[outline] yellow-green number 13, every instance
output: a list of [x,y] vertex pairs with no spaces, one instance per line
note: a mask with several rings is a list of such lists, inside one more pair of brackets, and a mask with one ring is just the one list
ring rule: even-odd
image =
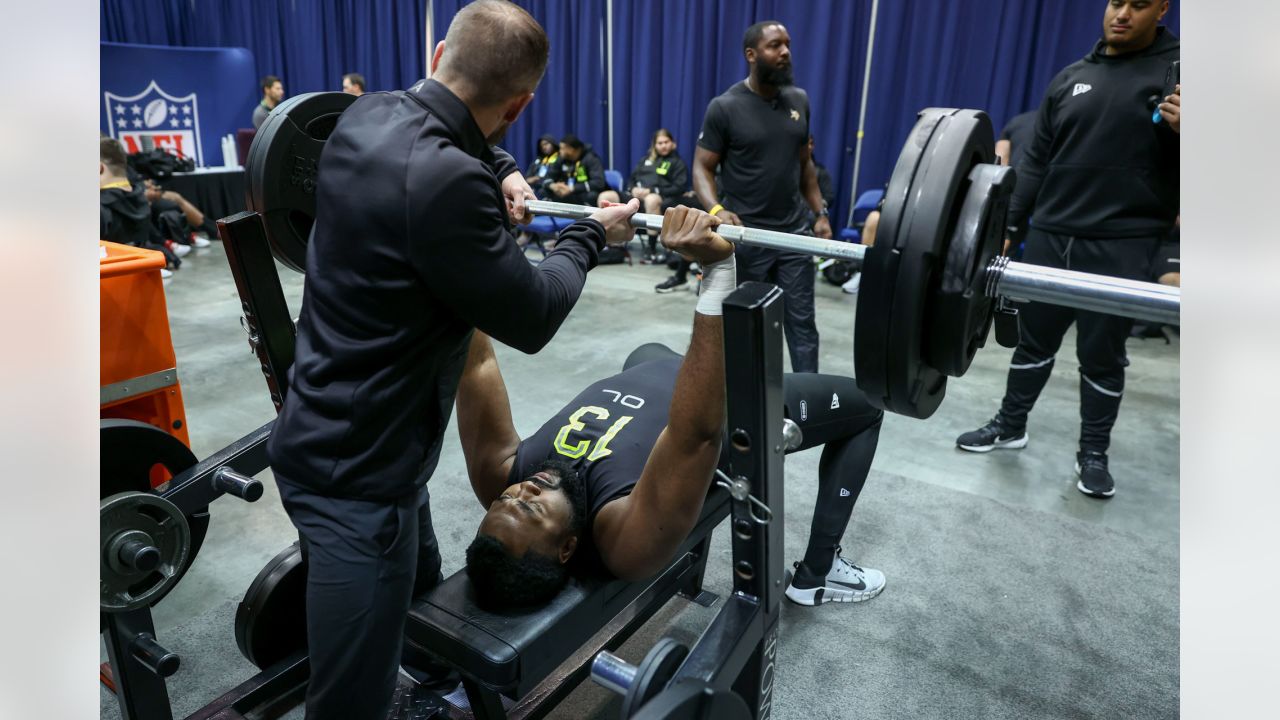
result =
[[575,411],[569,418],[569,422],[560,428],[554,442],[554,447],[557,453],[573,459],[579,458],[591,451],[586,460],[595,461],[612,454],[607,446],[616,435],[632,420],[634,416],[621,416],[611,425],[592,450],[590,439],[584,439],[572,444],[568,442],[570,433],[583,431],[587,425],[581,419],[585,416],[590,415],[602,421],[610,419],[609,410],[596,406],[584,406]]

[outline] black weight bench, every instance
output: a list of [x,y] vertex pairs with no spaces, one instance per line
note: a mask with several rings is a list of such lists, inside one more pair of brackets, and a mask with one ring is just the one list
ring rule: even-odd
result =
[[713,529],[731,513],[729,492],[713,485],[698,522],[665,571],[649,582],[628,582],[601,575],[572,576],[564,590],[546,606],[490,613],[479,606],[464,569],[452,575],[411,608],[406,626],[406,641],[459,670],[474,718],[535,718],[544,716],[586,676],[592,659],[598,651],[615,649],[677,593],[709,605],[711,600],[699,596]]

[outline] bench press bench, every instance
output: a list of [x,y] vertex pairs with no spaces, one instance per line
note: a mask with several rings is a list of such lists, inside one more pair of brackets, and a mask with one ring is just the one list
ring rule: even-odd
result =
[[411,608],[405,630],[406,641],[459,670],[474,718],[541,718],[587,676],[591,661],[598,651],[616,649],[676,593],[708,606],[714,598],[702,594],[701,588],[712,532],[730,513],[731,500],[728,491],[714,485],[704,504],[700,518],[666,570],[649,582],[626,582],[593,572],[577,572],[553,600],[542,607],[491,612],[480,607],[464,569],[452,575]]

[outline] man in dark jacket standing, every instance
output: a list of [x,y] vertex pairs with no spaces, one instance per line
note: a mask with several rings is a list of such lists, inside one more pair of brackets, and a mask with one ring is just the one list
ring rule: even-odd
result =
[[607,188],[602,161],[592,148],[575,135],[567,133],[560,141],[559,155],[561,162],[559,178],[546,186],[553,198],[560,202],[583,205],[596,205],[599,194]]
[[[1158,23],[1168,9],[1168,0],[1110,0],[1104,15],[1103,38],[1089,55],[1060,72],[1052,82],[1038,113],[1034,136],[1018,169],[1018,182],[1008,215],[1011,233],[1025,224],[1034,207],[1023,260],[1030,263],[1147,281],[1160,240],[1168,235],[1178,214],[1179,162],[1178,126],[1165,108],[1180,98],[1163,92],[1172,64],[1179,59],[1179,40]],[[1115,316],[1033,303],[1021,308],[1021,341],[1013,356],[1002,407],[991,423],[957,438],[958,447],[974,452],[1026,447],[1028,414],[1049,377],[1063,336],[1073,322],[1077,323],[1077,355],[1080,363],[1081,429],[1076,468],[1080,492],[1103,499],[1115,494],[1106,456],[1124,390],[1125,342],[1133,321]]]
[[471,334],[475,327],[522,352],[536,352],[550,340],[573,306],[606,241],[625,242],[637,204],[607,208],[563,230],[554,253],[533,269],[516,246],[511,220],[524,220],[531,191],[511,157],[494,146],[532,98],[548,59],[548,38],[536,21],[514,3],[479,0],[459,10],[431,61],[433,76],[402,92],[365,94],[346,109],[324,148],[319,164],[316,223],[307,251],[306,283],[288,392],[267,448],[283,505],[300,533],[308,564],[307,615],[311,675],[306,698],[307,718],[385,719],[401,658],[403,628],[412,593],[440,581],[440,557],[431,526],[425,486],[436,466]]

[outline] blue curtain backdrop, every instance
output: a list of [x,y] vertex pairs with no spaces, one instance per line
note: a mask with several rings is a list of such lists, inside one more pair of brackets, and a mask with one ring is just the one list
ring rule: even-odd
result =
[[[651,133],[661,125],[673,130],[683,157],[691,161],[706,102],[746,74],[740,39],[747,25],[764,18],[783,21],[792,37],[797,82],[809,92],[818,157],[838,185],[834,218],[843,221],[853,187],[852,168],[872,0],[613,0],[614,166],[625,175],[647,149]],[[1100,36],[1105,1],[1019,0],[882,0],[879,10],[858,189],[875,188],[885,183],[917,112],[927,106],[970,106],[988,111],[997,129],[1014,114],[1036,107],[1050,79],[1064,66],[1084,56]],[[425,75],[425,0],[102,0],[102,40],[189,46],[245,46],[254,52],[259,74],[280,74],[289,93],[338,88],[342,72],[362,71],[373,89],[403,88]],[[551,39],[551,60],[534,102],[510,132],[504,145],[525,166],[540,134],[574,132],[592,144],[608,164],[608,105],[605,49],[607,0],[515,0],[545,26]],[[443,38],[452,17],[467,0],[432,0],[436,40]],[[1175,0],[1164,23],[1179,34],[1179,6]]]
[[[606,3],[602,0],[514,0],[546,28],[550,41],[550,55],[546,75],[536,91],[534,100],[510,130],[502,146],[514,155],[522,168],[527,167],[535,154],[537,138],[544,133],[558,138],[571,131],[590,144],[608,167],[608,140],[605,62],[605,25]],[[433,0],[435,41],[444,40],[451,17],[468,2],[464,0]]]
[[[352,71],[363,74],[370,90],[404,89],[425,75],[425,38],[426,0],[100,0],[100,36],[101,41],[192,47],[245,47],[254,54],[257,78],[270,74],[281,77],[287,95],[326,90],[341,90],[341,75]],[[260,90],[254,86],[249,92],[260,98]]]

